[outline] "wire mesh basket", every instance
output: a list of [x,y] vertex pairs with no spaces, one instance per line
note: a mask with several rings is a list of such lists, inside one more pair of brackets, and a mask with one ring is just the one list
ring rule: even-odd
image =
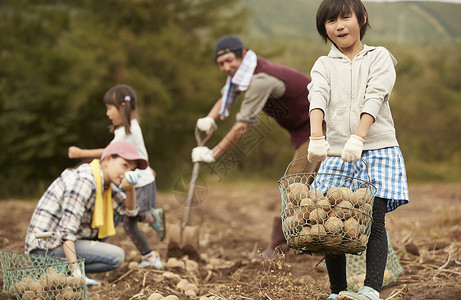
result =
[[296,254],[314,253],[321,252],[328,254],[336,254],[343,253],[360,254],[366,247],[372,224],[372,208],[377,189],[370,181],[367,162],[362,159],[367,169],[367,181],[350,176],[328,173],[300,173],[287,175],[290,165],[298,160],[292,161],[287,168],[285,174],[278,182],[281,195],[282,205],[281,215],[283,232],[289,247],[295,250]]
[[[74,299],[87,299],[87,292],[84,277],[84,258],[71,263],[65,258],[59,258],[21,253],[5,250],[0,250],[0,259],[3,275],[3,292],[11,298],[28,300],[31,299],[47,299],[51,300]],[[77,265],[82,275],[81,277],[74,277],[72,272],[71,265]]]

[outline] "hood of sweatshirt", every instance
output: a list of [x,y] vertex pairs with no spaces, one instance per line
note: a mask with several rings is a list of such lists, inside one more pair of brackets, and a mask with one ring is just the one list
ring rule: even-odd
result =
[[[331,48],[331,49],[328,55],[328,57],[335,59],[345,59],[350,62],[350,59],[344,54],[333,44],[332,43]],[[354,60],[364,56],[368,54],[368,53],[377,49],[379,47],[370,46],[366,46],[368,45],[364,44],[363,48],[354,58]],[[395,67],[397,65],[397,61],[392,54],[388,51],[387,51],[390,56],[392,61]]]

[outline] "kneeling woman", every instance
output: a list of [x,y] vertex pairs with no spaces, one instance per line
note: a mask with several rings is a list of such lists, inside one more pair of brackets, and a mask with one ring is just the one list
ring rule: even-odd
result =
[[[85,258],[85,272],[90,273],[103,272],[117,268],[123,263],[125,256],[124,250],[117,246],[102,241],[108,237],[115,234],[114,212],[130,216],[137,214],[136,203],[136,195],[131,183],[137,182],[135,168],[144,169],[148,166],[148,162],[139,156],[135,146],[125,141],[117,141],[107,145],[100,159],[96,159],[89,163],[85,163],[73,169],[66,169],[49,187],[39,201],[29,224],[25,244],[25,252],[37,255],[45,255],[46,251],[48,256],[65,257],[71,262],[81,258]],[[53,233],[48,240],[36,239],[36,233],[47,232]],[[93,279],[85,278],[88,285],[97,284]],[[118,188],[123,182],[124,192]],[[78,275],[78,266],[74,264],[75,271]]]

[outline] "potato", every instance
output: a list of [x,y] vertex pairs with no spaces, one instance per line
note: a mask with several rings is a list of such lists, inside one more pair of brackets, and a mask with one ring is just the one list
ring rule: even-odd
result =
[[323,223],[327,218],[327,213],[321,208],[316,208],[316,209],[312,211],[309,215],[309,222],[312,224],[323,224]]
[[361,242],[355,239],[353,240],[343,240],[341,246],[345,249],[346,249],[348,253],[358,253],[364,250],[365,249],[361,243]]
[[86,286],[85,285],[85,283],[83,277],[74,277],[72,276],[66,277],[63,273],[64,277],[64,284],[61,285],[64,286],[68,286],[74,289],[75,289]]
[[316,224],[311,227],[311,231],[310,232],[313,240],[316,241],[323,241],[325,238],[326,234],[324,226],[320,224]]
[[329,213],[331,209],[332,206],[330,204],[327,198],[326,197],[322,197],[317,201],[317,205],[318,205],[327,213]]
[[147,300],[159,300],[163,298],[163,295],[159,293],[156,292],[156,293],[151,294],[148,298]]
[[11,284],[8,289],[8,294],[12,295],[13,293],[14,295],[14,286],[15,285]]
[[359,225],[358,221],[354,218],[350,218],[344,222],[343,230],[345,237],[352,238],[356,238],[359,232]]
[[384,273],[383,283],[384,282],[386,283],[391,280],[393,276],[393,273],[389,270],[386,269]]
[[176,286],[176,289],[182,292],[184,292],[187,288],[189,284],[189,282],[185,279],[181,279]]
[[332,210],[336,213],[336,217],[340,218],[341,219],[347,219],[351,217],[351,216],[356,213],[353,210],[353,206],[351,202],[349,201],[341,201],[340,203],[335,206],[333,206]]
[[366,188],[359,188],[352,194],[350,200],[354,205],[354,206],[359,207],[361,206],[365,203],[371,204],[373,197],[371,191]]
[[65,284],[64,280],[66,275],[62,273],[58,273],[55,268],[50,268],[40,277],[39,281],[44,290],[53,289],[55,289],[59,287],[61,287]]
[[373,208],[372,204],[366,203],[365,202],[361,208],[361,212],[362,211],[368,215],[372,215]]
[[363,247],[367,247],[368,240],[368,236],[366,235],[362,235],[360,238],[360,243]]
[[314,200],[316,200],[322,198],[324,196],[322,191],[318,190],[317,190],[313,189],[315,190],[310,190],[308,193],[308,198],[310,198]]
[[293,211],[293,208],[294,206],[292,202],[288,202],[284,207],[284,211],[286,216],[291,215],[292,215]]
[[129,182],[124,178],[122,181],[121,186],[124,191],[129,191],[133,189],[133,182]]
[[43,288],[38,280],[34,280],[29,283],[29,287],[32,292],[39,292],[43,291]]
[[286,217],[284,221],[283,219],[282,226],[283,230],[285,233],[293,235],[294,234],[298,234],[299,231],[301,231],[302,227],[298,220],[295,216]]
[[[60,290],[60,295],[62,298],[60,299],[74,299],[75,294],[72,288],[68,287],[65,288]],[[58,298],[57,296],[56,298]]]
[[343,239],[343,236],[338,234],[327,234],[325,238],[325,245],[329,248],[335,249],[336,248],[340,245]]
[[163,298],[161,299],[164,300],[179,300],[179,298],[175,295],[169,295]]
[[197,297],[196,292],[195,292],[192,290],[187,290],[184,292],[185,296],[192,298],[193,298]]
[[27,292],[24,292],[21,299],[24,300],[35,300],[36,298],[36,296],[34,292],[30,291],[25,291]]
[[351,197],[352,193],[353,194],[352,190],[346,187],[332,187],[327,191],[326,195],[331,205],[336,204],[341,202],[342,201],[350,201]]
[[361,274],[350,277],[347,281],[348,287],[352,288],[355,292],[356,291],[361,287],[364,285],[365,275],[366,274]]
[[359,212],[357,211],[355,216],[357,220],[358,220],[360,224],[365,225],[367,228],[372,218],[363,212]]
[[293,219],[298,221],[298,224],[301,226],[306,225],[309,218],[309,214],[306,209],[307,208],[300,207],[298,207],[294,209],[293,215]]
[[304,246],[312,242],[311,229],[311,227],[310,226],[307,226],[303,227],[299,234],[299,244],[303,246]]
[[340,234],[342,230],[342,228],[344,224],[342,220],[336,217],[329,217],[324,224],[325,230],[328,233],[336,234]]
[[293,183],[288,186],[287,191],[287,195],[290,201],[294,203],[298,204],[301,199],[306,198],[309,190],[309,188],[307,185],[300,183]]
[[316,201],[310,198],[305,198],[301,200],[299,204],[302,209],[303,209],[303,212],[307,212],[309,213],[315,209],[315,207]]
[[358,231],[360,235],[364,234],[366,230],[366,226],[364,225],[359,224],[359,229]]

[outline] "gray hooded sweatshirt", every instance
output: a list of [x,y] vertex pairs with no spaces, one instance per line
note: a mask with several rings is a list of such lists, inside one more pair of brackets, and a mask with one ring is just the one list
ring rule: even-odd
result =
[[322,56],[316,61],[311,71],[312,81],[308,84],[310,108],[309,112],[315,109],[320,109],[324,112],[327,128],[326,137],[331,147],[329,153],[335,155],[340,155],[345,144],[358,127],[362,113],[367,113],[374,117],[374,121],[366,137],[363,150],[374,150],[389,147],[398,146],[394,125],[389,104],[389,98],[396,79],[395,66],[398,62],[385,47],[373,47],[365,45],[362,51],[351,60],[340,51],[333,44],[328,56]]

